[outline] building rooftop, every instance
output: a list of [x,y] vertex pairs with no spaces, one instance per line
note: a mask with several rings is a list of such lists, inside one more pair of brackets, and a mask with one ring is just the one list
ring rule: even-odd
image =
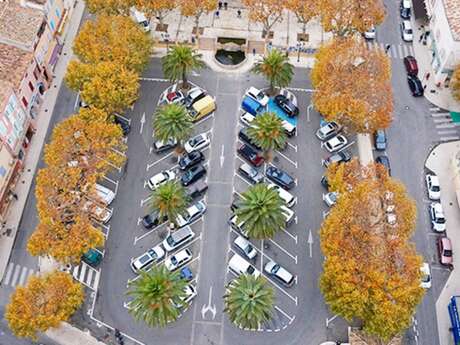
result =
[[36,9],[28,8],[21,6],[13,0],[7,0],[4,2],[0,2],[0,43],[10,44],[25,50],[33,51],[33,46],[43,22],[44,14],[40,11]]
[[454,40],[459,41],[460,41],[460,1],[458,0],[443,0],[444,7],[446,14],[447,19],[453,36]]
[[0,44],[0,101],[1,103],[8,92],[10,87],[17,90],[31,61],[33,56],[33,52],[29,52],[16,47],[1,43]]

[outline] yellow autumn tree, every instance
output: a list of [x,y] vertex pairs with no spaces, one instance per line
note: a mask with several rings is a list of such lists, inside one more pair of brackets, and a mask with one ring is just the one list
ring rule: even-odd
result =
[[12,332],[19,337],[27,337],[37,341],[37,333],[46,331],[51,328],[58,327],[61,322],[68,320],[71,315],[80,307],[84,299],[84,292],[82,286],[78,283],[73,281],[72,277],[67,273],[56,271],[40,277],[31,276],[25,287],[18,286],[11,296],[9,304],[6,307],[5,317]]
[[153,18],[157,18],[159,22],[160,26],[160,30],[163,31],[164,29],[164,19],[172,10],[176,8],[176,4],[175,1],[165,0],[136,0],[136,7],[147,15],[150,20]]
[[139,77],[136,72],[126,67],[115,62],[102,62],[95,64],[85,64],[75,61],[73,61],[69,64],[65,78],[67,85],[72,89],[80,92],[80,96],[89,106],[98,108],[103,110],[110,114],[123,112],[137,100],[139,85]]
[[298,23],[302,24],[302,33],[305,34],[306,30],[306,26],[309,21],[318,15],[318,6],[319,0],[287,0],[285,3],[285,7],[289,10],[293,12],[296,16]]
[[135,0],[86,0],[85,2],[88,9],[90,13],[96,14],[115,15],[121,15],[128,16],[130,13],[130,8],[135,5]]
[[313,103],[316,109],[329,121],[334,120],[355,130],[360,133],[372,133],[376,130],[389,127],[392,121],[393,101],[391,83],[391,70],[389,58],[384,52],[378,49],[370,51],[360,37],[348,37],[346,38],[336,38],[322,46],[316,54],[316,62],[311,73],[312,83],[315,89],[313,96]]
[[322,25],[325,31],[332,32],[338,36],[352,35],[357,32],[363,33],[368,30],[373,26],[377,26],[383,22],[385,15],[385,8],[382,0],[350,0],[346,1],[340,0],[318,0],[318,12],[320,16]]
[[452,92],[453,97],[458,101],[460,101],[460,65],[458,65],[455,69],[451,79],[450,84],[449,86]]
[[403,185],[390,177],[381,165],[361,167],[357,161],[339,165],[332,165],[327,175],[332,191],[339,192],[338,201],[322,224],[320,231],[321,247],[325,258],[322,275],[320,279],[320,287],[326,301],[332,311],[350,321],[358,319],[363,323],[363,331],[376,343],[383,344],[400,334],[410,325],[411,319],[424,294],[424,290],[420,285],[421,274],[420,269],[422,261],[409,239],[415,229],[416,210],[415,203],[407,194]]
[[265,34],[265,42],[268,42],[269,38],[269,32],[274,25],[282,19],[283,10],[285,9],[285,3],[281,1],[277,0],[242,0],[243,3],[247,8],[249,12],[249,20],[253,22],[260,23],[263,25],[263,29]]
[[140,28],[132,19],[122,16],[111,16],[101,15],[94,21],[86,21],[83,25],[79,33],[74,42],[73,51],[82,63],[96,64],[102,62],[111,62],[116,63],[140,73],[149,62],[153,44],[151,37]]
[[217,10],[217,1],[213,0],[177,0],[177,5],[180,9],[182,15],[188,17],[194,18],[195,26],[194,30],[197,37],[201,36],[200,35],[199,28],[199,22],[202,15]]

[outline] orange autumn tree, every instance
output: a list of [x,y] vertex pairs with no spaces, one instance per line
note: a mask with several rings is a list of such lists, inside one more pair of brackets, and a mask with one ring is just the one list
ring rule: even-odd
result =
[[455,69],[450,82],[450,87],[453,97],[458,101],[460,101],[460,65],[458,65]]
[[391,68],[388,56],[381,50],[369,50],[360,37],[349,37],[347,38],[336,38],[322,46],[316,54],[316,62],[311,73],[312,83],[315,89],[313,96],[313,103],[318,112],[324,115],[327,121],[336,121],[351,128],[359,133],[372,133],[376,130],[389,127],[392,120],[393,102],[391,83]]
[[364,332],[375,344],[385,344],[392,338],[401,334],[410,324],[413,315],[424,294],[424,290],[420,285],[422,260],[409,240],[415,229],[416,210],[415,203],[408,195],[403,185],[390,177],[382,165],[362,167],[357,160],[341,165],[332,165],[327,174],[330,190],[339,192],[338,201],[322,224],[320,231],[321,246],[325,259],[323,266],[323,273],[320,279],[320,287],[326,301],[332,312],[341,316],[350,322],[357,319],[362,323]]
[[318,15],[318,4],[319,0],[287,0],[286,4],[286,8],[294,13],[296,16],[298,23],[302,24],[302,33],[305,34],[306,32],[306,26],[309,21]]
[[200,37],[199,26],[199,22],[202,15],[217,10],[217,1],[213,0],[177,0],[177,6],[179,6],[182,15],[188,17],[194,17],[195,27],[194,29],[196,37]]
[[9,304],[6,307],[5,317],[12,332],[19,337],[27,337],[37,340],[37,333],[47,331],[48,329],[58,327],[61,322],[68,320],[73,313],[80,307],[84,300],[84,292],[81,284],[74,282],[73,278],[67,273],[56,271],[40,277],[31,276],[25,287],[19,286],[11,296]]
[[136,7],[147,15],[150,20],[155,17],[157,18],[160,24],[160,30],[164,32],[164,19],[170,12],[176,8],[176,4],[175,1],[167,0],[136,0]]
[[341,36],[352,35],[357,32],[362,33],[368,30],[373,26],[377,26],[383,22],[385,15],[385,9],[382,0],[318,0],[318,13],[321,19],[321,23],[325,31],[333,32],[337,36]]
[[285,9],[285,5],[282,1],[276,0],[243,0],[242,2],[247,8],[249,12],[249,20],[253,22],[260,23],[263,25],[263,29],[265,34],[265,43],[267,43],[269,39],[269,32],[272,27],[278,22],[282,19],[283,10]]
[[86,0],[85,2],[88,8],[89,12],[94,14],[117,15],[121,15],[128,16],[130,12],[130,8],[135,5],[135,0]]

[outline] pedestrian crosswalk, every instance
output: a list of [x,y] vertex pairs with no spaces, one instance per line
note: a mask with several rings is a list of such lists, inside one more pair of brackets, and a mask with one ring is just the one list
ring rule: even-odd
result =
[[33,269],[26,267],[10,262],[7,268],[5,273],[4,278],[1,283],[2,286],[7,286],[14,287],[19,285],[22,286],[27,282],[28,278],[36,273]]
[[[392,58],[398,59],[402,59],[407,56],[410,55],[414,56],[414,50],[412,46],[411,45],[391,44],[388,49],[387,54]],[[366,43],[369,49],[373,50],[380,49],[385,52],[387,49],[387,44],[373,41],[367,41]]]
[[460,140],[460,123],[453,122],[450,114],[448,111],[441,109],[437,107],[432,107],[434,108],[430,108],[430,113],[436,129],[437,133],[439,137],[439,141],[444,142],[456,140]]
[[100,271],[90,266],[83,261],[79,266],[73,267],[72,272],[73,277],[84,285],[91,289],[96,291],[98,287],[99,279],[100,275]]

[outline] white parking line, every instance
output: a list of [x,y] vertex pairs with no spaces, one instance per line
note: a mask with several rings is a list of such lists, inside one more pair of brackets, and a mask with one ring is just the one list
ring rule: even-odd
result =
[[285,155],[280,152],[281,151],[275,150],[276,154],[279,154],[281,156],[297,168],[298,167],[297,162],[295,162],[289,158]]
[[[204,122],[208,120],[213,118],[214,116],[214,111],[212,114],[208,115],[197,122],[193,124],[193,127],[195,127]],[[211,131],[210,129],[209,131]]]
[[289,142],[287,142],[287,145],[291,147],[295,150],[296,153],[297,151],[297,145],[294,145]]
[[282,228],[281,229],[281,230],[294,240],[297,245],[297,235],[294,235],[290,233],[286,230]]
[[252,186],[252,184],[243,177],[237,173],[233,174],[238,177],[243,181],[250,186]]
[[290,316],[280,308],[279,307],[275,305],[274,308],[275,309],[285,316],[285,317],[289,319],[289,321],[292,321],[294,318]]
[[175,153],[173,152],[175,151],[173,151],[169,153],[160,159],[152,163],[147,165],[146,170],[147,171],[149,171],[149,169],[162,161],[166,159]]
[[[120,174],[122,170],[122,167],[119,167],[115,165],[109,161],[105,160],[100,157],[96,156],[98,158],[105,162],[110,166],[117,170]],[[114,150],[112,150],[115,152],[118,152]]]
[[136,245],[136,243],[149,235],[156,231],[161,227],[167,224],[167,222],[165,222],[155,227],[149,231],[142,235],[138,237],[135,237],[133,245]]
[[103,176],[104,179],[109,182],[113,184],[114,186],[115,184],[115,189],[114,193],[117,194],[118,189],[119,185],[119,182],[117,181],[115,181],[106,176]]
[[131,119],[124,116],[120,114],[116,113],[115,114],[114,116],[118,117],[122,119],[127,122],[129,123],[127,124],[131,124]]
[[145,203],[146,203],[152,199],[153,195],[152,193],[150,196],[145,199],[141,199],[140,204],[141,207],[143,207]]
[[287,292],[281,287],[268,275],[263,272],[262,273],[267,279],[268,280],[276,287],[295,303],[296,307],[298,304],[298,298],[293,296]]
[[350,143],[346,145],[342,148],[339,150],[338,150],[335,152],[333,153],[337,153],[343,151],[352,146],[355,142],[356,141],[351,141]]
[[80,93],[77,93],[76,99],[74,105],[74,110],[76,110],[78,106],[80,95]]
[[295,255],[295,256],[290,253],[280,245],[278,243],[271,239],[268,240],[272,243],[287,255],[293,260],[294,260],[295,264],[297,264],[297,255]]

